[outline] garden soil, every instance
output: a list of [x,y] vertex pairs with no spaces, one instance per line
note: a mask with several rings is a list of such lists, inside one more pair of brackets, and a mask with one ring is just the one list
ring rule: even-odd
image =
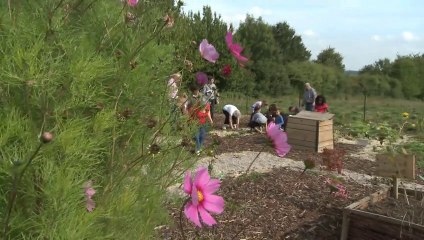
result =
[[[387,178],[373,176],[376,167],[375,158],[376,150],[383,147],[378,141],[370,141],[367,145],[359,144],[354,140],[337,137],[335,147],[345,149],[347,153],[344,159],[344,168],[341,175],[334,172],[326,171],[324,166],[320,166],[319,154],[292,149],[284,158],[277,157],[271,144],[264,133],[253,132],[246,127],[249,116],[243,116],[240,130],[222,130],[223,116],[219,114],[215,120],[215,125],[213,130],[209,132],[206,148],[199,159],[198,166],[209,166],[212,176],[216,178],[222,178],[222,186],[218,194],[224,197],[226,204],[224,214],[214,216],[218,223],[215,227],[196,228],[193,224],[182,218],[183,228],[187,239],[339,239],[342,220],[342,209],[352,203],[378,190],[390,183]],[[168,205],[171,215],[174,220],[173,224],[157,227],[161,239],[183,239],[179,225],[179,218],[181,206],[174,201],[170,201]],[[339,179],[346,186],[348,193],[347,199],[334,196],[323,182],[328,178]],[[317,167],[302,174],[304,165],[303,160],[309,157],[315,157],[319,163]],[[422,188],[422,180],[401,183],[414,188]],[[174,186],[169,189],[171,193],[183,194],[180,186]]]

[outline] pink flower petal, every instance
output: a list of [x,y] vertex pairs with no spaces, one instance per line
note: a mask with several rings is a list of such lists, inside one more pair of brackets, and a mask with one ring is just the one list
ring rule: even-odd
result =
[[85,191],[85,195],[89,198],[90,198],[96,193],[95,188],[94,190],[91,186],[90,188],[86,188]]
[[210,177],[207,168],[203,167],[198,168],[198,169],[194,178],[194,184],[198,189],[203,190],[209,182],[210,181]]
[[215,195],[204,195],[205,198],[201,205],[207,210],[211,212],[219,214],[223,212],[224,208],[224,200],[222,197]]
[[220,186],[220,180],[216,179],[211,179],[208,184],[207,184],[203,190],[205,193],[206,194],[212,194],[218,190]]
[[225,39],[226,41],[227,46],[230,50],[231,45],[233,44],[232,41],[232,32],[227,32],[226,35]]
[[187,171],[185,175],[183,189],[185,193],[190,194],[191,194],[192,190],[192,182],[191,175],[189,171]]
[[208,42],[205,38],[200,44],[199,46],[199,50],[201,54],[202,57],[210,62],[215,63],[216,61],[219,57],[219,53],[218,53],[213,45],[208,43]]
[[186,204],[184,211],[185,216],[191,221],[195,224],[200,227],[202,227],[201,222],[200,224],[199,213],[197,207],[196,207],[189,202],[190,203]]
[[232,44],[231,49],[233,51],[236,53],[240,53],[244,50],[243,49],[239,44]]
[[132,7],[134,7],[138,4],[138,0],[127,0],[127,4]]
[[287,142],[287,134],[279,129],[279,126],[271,122],[268,126],[266,131],[268,136],[272,141],[276,152],[279,157],[283,157],[290,151],[291,147]]
[[203,207],[199,206],[198,209],[201,218],[204,223],[210,226],[215,225],[216,223],[215,219],[206,211]]
[[93,200],[90,198],[89,197],[86,201],[86,208],[88,212],[92,212],[94,210],[95,206],[95,204],[94,200]]
[[208,78],[207,74],[206,74],[203,72],[197,72],[196,75],[196,79],[198,84],[200,85],[204,85],[208,83]]
[[243,50],[243,48],[238,44],[233,43],[232,38],[232,34],[231,32],[227,32],[226,37],[225,36],[227,46],[230,51],[231,54],[236,58],[240,65],[241,64],[243,67],[243,62],[247,62],[248,60],[249,59],[241,55],[241,53]]

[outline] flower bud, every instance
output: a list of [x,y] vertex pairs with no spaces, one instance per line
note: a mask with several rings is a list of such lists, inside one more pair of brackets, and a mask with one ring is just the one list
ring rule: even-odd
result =
[[53,134],[50,132],[45,132],[41,135],[40,139],[42,143],[48,143],[52,141],[53,139]]

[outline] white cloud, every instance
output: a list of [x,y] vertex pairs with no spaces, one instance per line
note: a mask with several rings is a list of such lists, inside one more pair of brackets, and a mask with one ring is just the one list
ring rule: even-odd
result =
[[304,36],[309,37],[315,37],[317,35],[313,30],[307,29],[309,30],[305,30],[303,33]]
[[244,21],[247,15],[239,13],[238,14],[226,15],[222,15],[222,18],[224,22],[228,23],[232,23],[235,28],[237,28],[240,22]]
[[256,17],[268,15],[272,15],[272,11],[268,9],[266,9],[256,6],[252,7],[249,11],[248,9],[248,13],[249,13]]
[[382,41],[382,37],[378,35],[373,35],[371,38],[372,40],[377,41]]
[[403,33],[402,31],[402,36],[403,40],[408,42],[416,40],[418,40],[418,39],[413,33],[408,31],[404,31]]

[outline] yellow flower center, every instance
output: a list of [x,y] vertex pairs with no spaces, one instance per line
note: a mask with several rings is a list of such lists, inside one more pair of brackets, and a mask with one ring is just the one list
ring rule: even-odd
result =
[[197,191],[198,199],[198,201],[199,203],[203,201],[204,197],[202,193],[203,192]]

